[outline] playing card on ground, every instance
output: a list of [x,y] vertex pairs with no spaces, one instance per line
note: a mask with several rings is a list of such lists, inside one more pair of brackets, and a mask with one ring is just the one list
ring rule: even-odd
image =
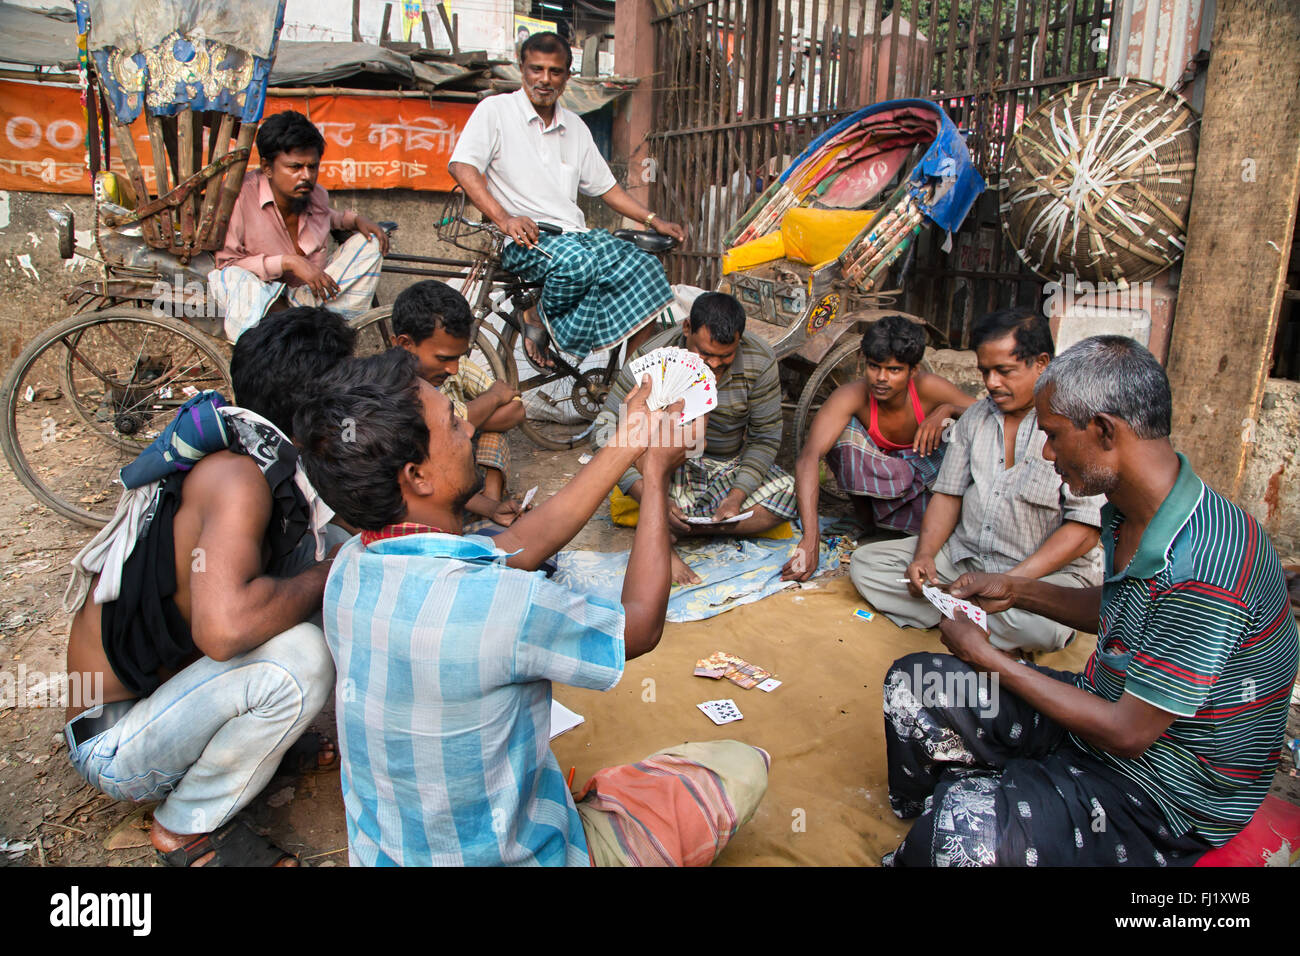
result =
[[731,524],[748,518],[752,516],[754,512],[750,510],[739,514],[722,522],[715,522],[711,516],[686,516],[686,522],[692,524]]
[[722,699],[701,703],[696,706],[718,726],[743,719],[743,715],[736,706],[734,700],[728,699]]

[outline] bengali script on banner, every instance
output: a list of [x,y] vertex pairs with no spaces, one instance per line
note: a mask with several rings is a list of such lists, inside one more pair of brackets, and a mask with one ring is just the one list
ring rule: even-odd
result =
[[[455,186],[446,170],[454,144],[474,104],[435,102],[415,98],[356,96],[277,97],[267,97],[265,116],[290,109],[305,113],[318,127],[327,142],[318,182],[328,190],[409,188],[418,190],[447,191]],[[85,119],[78,88],[64,85],[0,81],[0,189],[89,195],[91,184],[85,162]],[[131,130],[150,191],[156,191],[150,141],[142,119]],[[111,145],[112,170],[124,173],[115,144]]]

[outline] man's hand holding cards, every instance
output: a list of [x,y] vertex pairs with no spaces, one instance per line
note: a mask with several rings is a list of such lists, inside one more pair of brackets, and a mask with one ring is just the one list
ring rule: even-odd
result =
[[637,383],[647,374],[651,381],[651,392],[647,404],[651,410],[664,409],[681,399],[685,403],[678,424],[683,425],[711,411],[717,404],[716,380],[714,374],[701,357],[688,350],[674,347],[664,347],[632,360],[628,367]]
[[987,615],[983,608],[962,599],[957,598],[935,587],[924,585],[922,589],[922,594],[949,619],[955,619],[954,610],[959,609],[972,621],[987,633],[988,632]]

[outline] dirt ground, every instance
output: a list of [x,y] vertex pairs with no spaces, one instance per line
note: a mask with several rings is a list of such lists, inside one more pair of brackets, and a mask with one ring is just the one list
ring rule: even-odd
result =
[[[66,757],[61,708],[11,707],[0,710],[0,866],[157,866],[142,822],[134,807],[98,793],[78,778]],[[0,469],[0,575],[3,579],[0,602],[0,671],[21,679],[24,674],[62,672],[67,619],[59,607],[67,579],[66,564],[91,534],[36,503],[5,466]],[[254,824],[310,866],[345,866],[347,862],[345,827],[337,771],[315,775],[277,777],[247,810]],[[538,449],[522,436],[512,436],[512,450],[518,473],[511,487],[518,494],[537,484],[541,500],[560,489],[579,469],[582,451],[552,452]],[[611,525],[607,506],[597,513],[570,546],[595,550],[619,550],[630,546],[630,534]],[[1300,779],[1289,775],[1290,755],[1286,752],[1272,790],[1300,805]],[[334,737],[332,700],[312,726]],[[1300,707],[1292,706],[1288,735],[1300,734]]]

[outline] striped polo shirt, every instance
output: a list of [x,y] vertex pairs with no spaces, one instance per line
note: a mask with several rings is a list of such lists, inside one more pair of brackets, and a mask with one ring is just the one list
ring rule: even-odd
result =
[[1116,572],[1113,555],[1124,515],[1108,503],[1102,510],[1105,569],[1097,649],[1077,679],[1080,687],[1113,702],[1125,692],[1176,717],[1166,731],[1137,759],[1120,758],[1071,735],[1075,744],[1141,785],[1154,799],[1178,836],[1191,832],[1215,847],[1226,843],[1245,826],[1268,793],[1279,758],[1300,650],[1281,564],[1267,536],[1253,518],[1203,484],[1182,454],[1177,482],[1145,530],[1129,566]]
[[[719,459],[741,458],[732,486],[750,495],[768,480],[782,442],[783,424],[778,364],[771,346],[758,335],[742,333],[740,346],[730,368],[717,380],[718,403],[707,419],[705,457]],[[612,440],[617,430],[620,407],[637,384],[626,364],[616,380],[596,421],[592,439],[592,446],[599,449]],[[679,325],[660,333],[646,342],[631,358],[637,357],[663,347],[687,348],[684,330]],[[641,476],[634,468],[628,470],[619,482],[619,489],[625,493]]]

